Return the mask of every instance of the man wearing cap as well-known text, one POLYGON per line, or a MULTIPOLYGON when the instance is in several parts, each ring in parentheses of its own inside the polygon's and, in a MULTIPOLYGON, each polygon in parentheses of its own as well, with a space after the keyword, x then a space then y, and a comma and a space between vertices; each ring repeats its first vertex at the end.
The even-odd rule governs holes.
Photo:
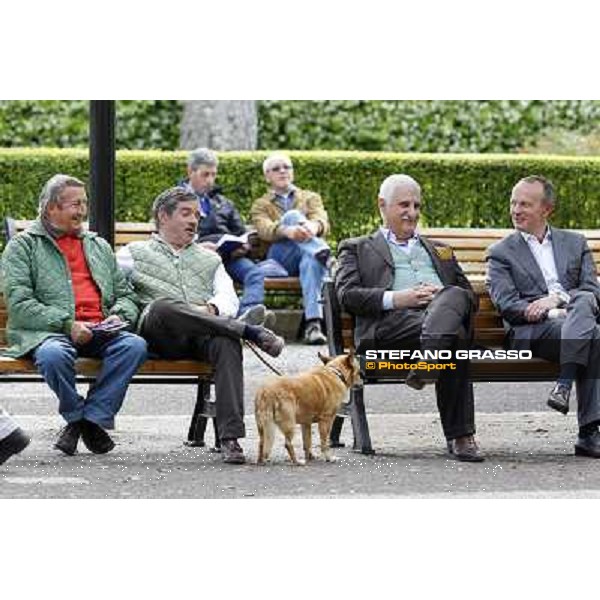
POLYGON ((2 257, 2 272, 8 313, 7 332, 9 347, 5 352, 8 356, 17 357, 30 356, 59 401, 59 412, 67 423, 59 435, 55 447, 67 455, 75 454, 80 436, 91 453, 108 453, 115 445, 106 430, 114 428, 115 416, 121 407, 130 379, 147 357, 146 344, 142 338, 124 330, 135 326, 139 313, 133 292, 118 267, 110 245, 96 234, 82 229, 87 210, 87 198, 83 182, 69 175, 58 174, 49 179, 42 190, 39 201, 39 215, 30 228, 9 240, 2 257), (76 389, 75 360, 80 356, 103 359, 101 369, 85 398, 76 389))

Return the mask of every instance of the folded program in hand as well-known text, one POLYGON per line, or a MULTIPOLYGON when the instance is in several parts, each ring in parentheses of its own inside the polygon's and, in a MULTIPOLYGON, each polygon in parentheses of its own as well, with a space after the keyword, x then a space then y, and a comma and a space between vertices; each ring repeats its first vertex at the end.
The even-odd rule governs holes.
POLYGON ((129 322, 119 321, 107 321, 96 324, 90 327, 90 330, 95 334, 113 334, 125 329, 129 326, 129 322))

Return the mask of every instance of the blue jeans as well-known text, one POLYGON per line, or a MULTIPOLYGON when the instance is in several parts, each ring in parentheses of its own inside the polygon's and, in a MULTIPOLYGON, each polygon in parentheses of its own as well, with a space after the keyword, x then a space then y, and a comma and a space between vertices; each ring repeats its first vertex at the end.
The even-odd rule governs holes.
MULTIPOLYGON (((297 244, 301 251, 312 256, 323 250, 329 249, 329 245, 321 238, 315 236, 306 241, 298 242, 293 240, 293 243, 297 244)), ((286 212, 281 219, 281 225, 288 226, 293 226, 301 224, 307 221, 306 217, 300 210, 293 209, 286 212)))
POLYGON ((238 314, 255 305, 264 303, 265 292, 264 289, 264 274, 253 261, 246 257, 240 257, 227 262, 225 266, 226 270, 233 280, 239 283, 243 284, 243 294, 241 300, 238 314))
POLYGON ((36 367, 59 400, 59 412, 68 423, 84 418, 106 429, 114 429, 114 417, 121 408, 130 379, 147 357, 146 343, 144 339, 134 334, 124 332, 111 337, 96 336, 87 344, 77 347, 72 342, 69 336, 58 335, 47 338, 33 352, 33 357, 36 367), (82 356, 102 359, 102 367, 95 381, 90 387, 85 399, 77 392, 76 385, 75 361, 78 356, 82 356))
MULTIPOLYGON (((322 318, 322 306, 320 302, 322 283, 327 269, 314 257, 315 253, 329 246, 320 238, 315 237, 306 242, 297 242, 287 239, 277 241, 270 246, 267 257, 280 263, 288 272, 290 276, 298 276, 301 282, 305 320, 322 318)), ((296 225, 301 219, 306 220, 305 216, 296 210, 286 212, 281 222, 285 225, 296 225)))

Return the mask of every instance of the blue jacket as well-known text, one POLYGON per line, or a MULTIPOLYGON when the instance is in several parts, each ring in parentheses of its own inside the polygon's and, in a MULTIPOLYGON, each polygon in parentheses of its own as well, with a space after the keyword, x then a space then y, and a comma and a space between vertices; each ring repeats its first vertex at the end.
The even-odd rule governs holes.
MULTIPOLYGON (((228 199, 221 194, 221 188, 215 187, 208 193, 211 209, 208 215, 200 220, 198 227, 198 241, 202 242, 204 241, 217 242, 223 234, 229 234, 239 236, 246 232, 246 227, 238 211, 231 200, 228 199)), ((177 184, 185 187, 189 187, 189 179, 184 179, 177 184)), ((200 196, 195 194, 200 201, 200 196)))

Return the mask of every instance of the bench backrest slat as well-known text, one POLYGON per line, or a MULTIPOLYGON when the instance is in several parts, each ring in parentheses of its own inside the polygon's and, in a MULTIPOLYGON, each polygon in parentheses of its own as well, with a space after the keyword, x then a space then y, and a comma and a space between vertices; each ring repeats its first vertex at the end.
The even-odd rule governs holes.
MULTIPOLYGON (((508 229, 428 228, 420 230, 423 235, 451 246, 457 259, 479 297, 480 305, 475 320, 475 343, 485 346, 501 346, 504 339, 504 333, 502 320, 493 305, 487 293, 485 284, 486 268, 486 251, 489 246, 515 230, 508 229)), ((354 325, 352 316, 342 312, 333 289, 333 282, 325 285, 324 294, 328 330, 333 330, 333 335, 330 334, 330 352, 341 353, 354 347, 353 336, 354 325)), ((600 230, 573 230, 584 235, 588 241, 596 267, 596 272, 600 272, 600 230)))
MULTIPOLYGON (((485 259, 487 247, 509 234, 514 230, 505 229, 424 228, 421 233, 433 239, 447 244, 452 247, 456 257, 480 299, 480 309, 475 321, 476 331, 476 342, 497 345, 501 343, 504 334, 501 320, 490 300, 485 287, 486 264, 485 259)), ((330 351, 338 353, 352 346, 353 321, 350 316, 342 313, 332 288, 332 284, 328 283, 324 289, 325 311, 329 328, 334 327, 334 332, 330 336, 330 351)), ((132 241, 147 239, 156 228, 152 222, 116 222, 115 227, 115 242, 117 249, 132 241)), ((266 288, 276 292, 289 292, 296 293, 299 289, 297 278, 266 279, 266 288)), ((600 230, 575 230, 587 237, 598 272, 600 264, 600 230)), ((32 221, 7 219, 4 229, 13 235, 24 230, 30 225, 32 221)), ((3 300, 0 296, 0 343, 4 344, 4 332, 6 321, 6 312, 3 300)))

